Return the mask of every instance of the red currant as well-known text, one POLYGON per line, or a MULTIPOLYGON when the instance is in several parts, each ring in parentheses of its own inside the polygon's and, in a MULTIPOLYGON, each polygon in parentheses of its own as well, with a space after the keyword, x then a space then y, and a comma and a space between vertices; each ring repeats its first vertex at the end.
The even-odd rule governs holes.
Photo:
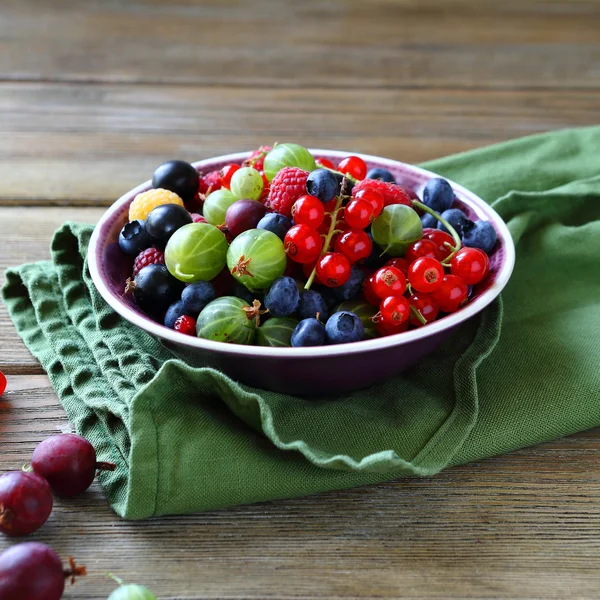
POLYGON ((310 195, 304 195, 297 200, 292 207, 291 212, 295 224, 304 224, 317 229, 323 222, 325 213, 323 204, 317 197, 310 195))
MULTIPOLYGON (((419 311, 428 324, 437 318, 439 311, 439 307, 436 301, 428 294, 414 294, 408 298, 409 304, 419 311)), ((411 314, 409 321, 413 325, 418 327, 423 325, 415 315, 411 314)))
MULTIPOLYGON (((311 262, 303 264, 302 266, 302 270, 305 278, 308 279, 312 273, 316 266, 316 261, 311 262)), ((322 283, 318 275, 318 273, 316 273, 315 278, 315 282, 318 283, 322 283)))
POLYGON ((381 300, 389 296, 402 296, 406 289, 406 278, 400 270, 394 267, 382 267, 373 274, 373 291, 381 300))
POLYGON ((368 258, 372 251, 372 241, 368 234, 361 230, 351 230, 341 234, 336 240, 334 244, 334 248, 337 252, 341 252, 352 263, 368 258))
POLYGON ((411 286, 418 291, 423 292, 432 292, 440 286, 444 276, 444 269, 442 264, 436 259, 428 257, 422 257, 414 261, 410 266, 408 272, 408 279, 411 286))
POLYGON ((438 303, 439 307, 442 312, 450 313, 455 311, 468 302, 468 288, 461 278, 454 275, 446 275, 439 286, 431 294, 434 300, 438 303))
POLYGON ((400 323, 391 322, 384 320, 380 316, 376 323, 376 328, 380 336, 384 337, 395 334, 405 332, 408 328, 409 322, 407 321, 400 323))
POLYGON ((344 220, 349 226, 355 229, 364 229, 374 220, 375 216, 372 204, 367 200, 363 198, 359 198, 349 202, 344 211, 344 220))
POLYGON ((5 376, 0 370, 0 396, 2 396, 7 386, 7 381, 5 376))
POLYGON ((309 263, 315 261, 321 253, 323 241, 319 233, 314 229, 305 224, 296 225, 289 229, 284 238, 284 248, 289 258, 299 263, 309 263))
POLYGON ((322 283, 328 287, 338 287, 344 284, 349 280, 351 273, 351 265, 347 258, 342 254, 338 252, 331 252, 325 254, 317 261, 316 272, 322 283))
POLYGON ((438 248, 438 254, 437 258, 440 260, 447 258, 452 251, 455 245, 455 241, 449 233, 441 230, 429 228, 424 228, 422 239, 430 240, 436 244, 438 248), (451 246, 450 248, 447 244, 451 246))
POLYGON ((329 169, 335 169, 334 165, 329 159, 325 158, 316 158, 315 161, 318 166, 329 169))
POLYGON ((221 183, 222 187, 229 189, 232 176, 236 171, 240 169, 240 165, 234 164, 229 164, 222 168, 220 175, 221 175, 221 183))
POLYGON ((373 208, 374 213, 374 217, 377 218, 381 213, 384 207, 384 198, 382 194, 378 190, 370 188, 365 188, 358 191, 354 197, 356 199, 360 199, 362 198, 369 201, 373 208))
POLYGON ((388 266, 394 267, 400 270, 406 276, 407 276, 410 263, 404 258, 400 257, 396 257, 389 260, 385 265, 388 266))
POLYGON ((174 329, 179 332, 188 335, 196 335, 196 323, 195 319, 187 315, 183 315, 177 319, 174 324, 174 329))
POLYGON ((407 299, 402 296, 389 296, 381 301, 380 308, 381 319, 390 323, 399 324, 407 322, 410 316, 410 305, 407 299))
POLYGON ((413 263, 417 259, 423 257, 429 257, 439 259, 439 248, 432 240, 422 239, 410 244, 407 248, 404 257, 409 263, 413 263))
POLYGON ((344 174, 346 174, 358 180, 362 180, 366 177, 367 169, 366 163, 360 158, 356 156, 350 156, 343 159, 338 166, 338 171, 344 174))
POLYGON ((482 250, 477 248, 463 248, 451 259, 451 273, 459 277, 468 285, 473 285, 479 283, 488 273, 490 268, 488 255, 482 250))
POLYGON ((363 293, 368 303, 374 306, 379 306, 381 299, 375 293, 373 288, 374 280, 374 276, 372 275, 365 279, 363 286, 363 293))

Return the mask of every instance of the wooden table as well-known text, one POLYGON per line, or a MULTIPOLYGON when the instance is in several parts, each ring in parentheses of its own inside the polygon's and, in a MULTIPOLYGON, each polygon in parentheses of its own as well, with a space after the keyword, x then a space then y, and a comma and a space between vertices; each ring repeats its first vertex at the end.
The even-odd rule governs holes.
MULTIPOLYGON (((51 232, 66 219, 95 222, 109 203, 137 183, 148 178, 157 164, 172 157, 195 160, 279 140, 364 152, 415 162, 526 134, 600 122, 600 3, 595 0, 551 1, 445 0, 305 0, 301 1, 235 0, 2 0, 0 11, 0 267, 48 257, 51 232)), ((103 573, 108 570, 154 589, 160 598, 598 598, 600 594, 600 429, 449 471, 431 479, 408 480, 312 497, 139 523, 122 522, 109 509, 98 486, 74 501, 58 501, 49 523, 32 538, 51 544, 62 556, 74 555, 89 566, 90 576, 65 594, 65 598, 105 599, 113 587, 103 573)), ((65 415, 41 368, 19 340, 3 306, 0 310, 0 368, 8 375, 9 389, 0 401, 0 471, 21 467, 39 441, 67 425, 65 415)), ((11 544, 2 538, 0 551, 11 544)))

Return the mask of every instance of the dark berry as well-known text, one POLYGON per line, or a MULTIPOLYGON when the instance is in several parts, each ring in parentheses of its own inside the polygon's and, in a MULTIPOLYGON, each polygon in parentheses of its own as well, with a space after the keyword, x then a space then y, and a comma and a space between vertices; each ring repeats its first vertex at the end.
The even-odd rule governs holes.
POLYGON ((326 339, 325 326, 315 318, 306 318, 299 322, 292 333, 291 340, 292 347, 320 346, 325 344, 326 339))
POLYGON ((321 202, 326 203, 332 200, 338 193, 340 184, 335 174, 326 169, 316 169, 309 174, 306 184, 306 187, 308 194, 317 197, 321 202))
POLYGON ((454 199, 454 193, 452 187, 445 179, 439 178, 435 178, 428 181, 423 191, 423 203, 438 213, 442 213, 447 210, 452 206, 454 199))
POLYGON ((146 230, 144 221, 140 220, 133 220, 135 221, 128 222, 122 229, 119 235, 119 248, 126 254, 132 256, 137 256, 138 254, 152 245, 152 241, 146 230))
POLYGON ((269 311, 270 315, 276 317, 285 317, 294 313, 298 306, 300 298, 298 287, 294 279, 285 276, 278 278, 274 281, 265 297, 264 302, 265 306, 269 311))
POLYGON ((344 177, 343 173, 334 173, 335 176, 338 183, 338 187, 336 195, 342 193, 348 196, 352 195, 354 187, 354 183, 348 179, 344 177), (344 190, 342 190, 342 186, 345 180, 344 190))
POLYGON ((170 329, 174 329, 175 323, 181 316, 185 315, 189 316, 194 316, 191 314, 188 315, 184 302, 182 300, 178 300, 170 305, 166 312, 164 319, 164 325, 170 329))
POLYGON ((321 294, 314 290, 306 290, 301 293, 297 310, 298 317, 303 320, 306 319, 315 318, 318 313, 320 321, 324 322, 328 320, 329 310, 327 304, 321 294))
POLYGON ((53 504, 53 495, 49 484, 44 478, 34 473, 22 471, 13 471, 0 476, 0 532, 10 536, 20 536, 27 535, 36 531, 46 522, 52 510, 53 504))
MULTIPOLYGON (((473 226, 473 222, 468 219, 464 212, 459 209, 450 209, 443 212, 441 216, 455 229, 459 236, 462 236, 465 231, 473 226)), ((450 233, 441 222, 437 222, 437 228, 443 231, 450 233)))
POLYGON ((71 558, 69 569, 64 569, 61 560, 51 547, 35 542, 29 542, 16 545, 4 551, 0 556, 0 599, 5 600, 60 600, 63 594, 65 586, 65 580, 69 578, 73 581, 76 576, 86 575, 85 567, 77 567, 71 558))
POLYGON ((344 311, 340 311, 333 314, 329 319, 325 327, 326 331, 327 341, 330 344, 339 344, 359 341, 363 339, 364 335, 364 325, 358 316, 352 312, 344 311))
POLYGON ((185 161, 177 160, 171 160, 160 165, 155 171, 152 180, 152 186, 155 188, 161 188, 169 190, 179 195, 184 202, 191 201, 198 192, 199 186, 199 174, 193 166, 185 161))
POLYGON ((32 465, 34 472, 46 479, 56 494, 60 496, 68 497, 81 494, 89 488, 94 480, 98 470, 114 470, 115 466, 111 463, 98 463, 95 450, 91 443, 81 436, 74 434, 62 434, 47 438, 36 447, 32 459, 32 465))
POLYGON ((181 299, 184 304, 184 314, 197 318, 199 314, 207 304, 216 298, 215 289, 211 283, 203 281, 200 281, 186 286, 181 295, 181 299))
POLYGON ((377 167, 369 170, 368 171, 365 178, 368 179, 379 180, 384 181, 390 183, 396 183, 395 179, 391 172, 384 168, 377 167))
POLYGON ((365 272, 354 264, 351 269, 351 275, 347 282, 340 286, 332 289, 333 293, 339 302, 355 299, 360 294, 365 277, 365 272))
POLYGON ((256 228, 270 231, 276 234, 279 238, 283 240, 287 232, 293 224, 290 218, 278 213, 268 213, 260 220, 256 226, 256 228))
POLYGON ((371 240, 372 248, 370 255, 364 260, 362 264, 366 267, 372 270, 380 267, 386 262, 387 258, 382 255, 381 248, 377 244, 373 243, 373 238, 371 233, 367 233, 371 240))
POLYGON ((436 228, 438 223, 438 220, 432 215, 428 213, 426 213, 421 216, 421 219, 423 228, 436 228))
POLYGON ((256 293, 252 292, 241 283, 237 280, 234 280, 229 294, 244 300, 251 305, 256 297, 256 293))
POLYGON ((228 229, 234 238, 249 229, 254 229, 265 215, 267 209, 264 204, 256 200, 247 199, 243 199, 237 201, 230 205, 226 212, 225 223, 228 229))
POLYGON ((497 240, 497 233, 493 226, 488 221, 476 221, 472 227, 466 227, 462 234, 463 245, 474 248, 478 248, 489 254, 493 249, 497 240))
MULTIPOLYGON (((320 294, 324 301, 328 309, 328 315, 332 313, 339 303, 339 301, 333 288, 328 287, 323 285, 316 285, 312 288, 320 294)), ((326 320, 320 319, 324 322, 326 320)))
POLYGON ((162 250, 166 247, 168 241, 173 234, 180 228, 187 224, 193 223, 192 217, 184 207, 174 204, 165 204, 154 208, 149 214, 146 220, 146 230, 154 245, 162 250))
POLYGON ((143 268, 137 275, 133 281, 128 283, 126 293, 133 292, 133 297, 140 308, 149 314, 156 317, 161 315, 174 302, 179 299, 184 286, 183 283, 172 276, 167 269, 165 265, 155 264, 143 268))

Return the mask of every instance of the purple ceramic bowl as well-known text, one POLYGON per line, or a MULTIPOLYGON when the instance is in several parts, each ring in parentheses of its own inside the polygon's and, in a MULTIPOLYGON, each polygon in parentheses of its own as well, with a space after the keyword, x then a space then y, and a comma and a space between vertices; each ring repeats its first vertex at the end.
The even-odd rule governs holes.
MULTIPOLYGON (((151 188, 149 181, 124 195, 110 207, 100 220, 91 237, 88 254, 90 271, 95 285, 108 304, 125 319, 161 340, 190 364, 217 368, 237 380, 260 388, 300 395, 313 395, 350 391, 366 387, 402 372, 436 349, 458 326, 478 313, 495 299, 507 283, 513 270, 515 255, 514 245, 508 229, 497 213, 481 199, 461 186, 450 181, 457 198, 454 206, 462 208, 472 220, 486 220, 492 223, 498 233, 498 243, 490 259, 491 268, 488 278, 477 286, 476 292, 467 306, 424 327, 387 337, 347 344, 308 348, 276 348, 225 344, 184 335, 155 322, 142 313, 132 301, 122 295, 126 279, 131 271, 131 261, 121 253, 118 247, 119 232, 127 220, 129 205, 136 195, 151 188)), ((369 167, 383 167, 392 172, 399 184, 415 191, 419 196, 426 182, 436 174, 410 165, 369 155, 360 155, 369 167)), ((205 160, 193 164, 197 169, 205 172, 221 168, 228 163, 241 163, 250 153, 238 153, 205 160)), ((315 157, 329 158, 335 164, 349 153, 316 149, 311 151, 315 157)))

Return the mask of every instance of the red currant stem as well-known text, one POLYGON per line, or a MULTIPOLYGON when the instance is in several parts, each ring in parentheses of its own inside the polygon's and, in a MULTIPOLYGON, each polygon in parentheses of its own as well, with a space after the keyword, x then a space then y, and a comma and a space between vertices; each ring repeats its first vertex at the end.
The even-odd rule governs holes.
POLYGON ((123 580, 109 572, 105 572, 106 576, 112 579, 118 584, 121 586, 125 585, 124 584, 123 580))
MULTIPOLYGON (((330 243, 336 229, 338 212, 341 208, 344 196, 341 195, 337 197, 335 208, 331 215, 331 223, 322 248, 319 258, 328 252, 330 243)), ((313 283, 316 276, 316 265, 315 265, 304 287, 305 290, 309 290, 313 283)))
POLYGON ((97 462, 95 466, 97 471, 115 471, 116 467, 116 464, 107 462, 97 462))
POLYGON ((427 324, 427 320, 423 317, 422 313, 412 305, 411 304, 410 311, 411 309, 411 314, 417 318, 422 325, 423 325, 427 324))
POLYGON ((441 263, 444 266, 450 266, 450 261, 453 257, 462 247, 460 237, 453 227, 439 214, 424 204, 416 200, 412 200, 412 205, 431 215, 443 224, 452 236, 455 242, 455 246, 449 256, 444 259, 441 263))

